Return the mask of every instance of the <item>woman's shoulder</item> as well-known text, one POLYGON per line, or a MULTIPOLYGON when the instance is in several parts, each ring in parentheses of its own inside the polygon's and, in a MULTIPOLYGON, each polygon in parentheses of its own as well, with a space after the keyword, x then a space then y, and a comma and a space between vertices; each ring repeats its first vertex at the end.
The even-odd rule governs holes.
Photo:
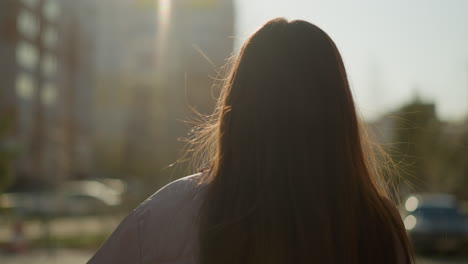
POLYGON ((198 183, 203 174, 199 173, 176 180, 166 185, 151 196, 138 207, 134 211, 139 227, 141 250, 148 259, 155 260, 176 257, 186 259, 189 264, 193 256, 193 251, 196 246, 196 221, 202 200, 201 196, 205 185, 198 183), (153 250, 158 247, 158 252, 153 250))
POLYGON ((163 222, 174 221, 180 218, 187 218, 188 215, 192 215, 201 203, 200 197, 205 185, 199 183, 202 176, 202 173, 195 174, 178 179, 169 183, 157 191, 140 204, 133 212, 138 220, 141 222, 163 222))
POLYGON ((204 188, 204 184, 200 184, 200 178, 202 177, 202 173, 199 173, 181 178, 173 181, 169 183, 157 191, 140 204, 135 210, 137 213, 142 213, 146 210, 154 208, 166 207, 169 208, 182 202, 187 202, 192 200, 196 198, 201 190, 204 188))
POLYGON ((201 203, 200 194, 205 186, 198 183, 203 174, 199 173, 173 181, 157 191, 142 203, 125 218, 88 263, 154 263, 166 259, 177 259, 185 263, 193 263, 194 249, 196 245, 196 230, 195 226, 198 209, 201 203))

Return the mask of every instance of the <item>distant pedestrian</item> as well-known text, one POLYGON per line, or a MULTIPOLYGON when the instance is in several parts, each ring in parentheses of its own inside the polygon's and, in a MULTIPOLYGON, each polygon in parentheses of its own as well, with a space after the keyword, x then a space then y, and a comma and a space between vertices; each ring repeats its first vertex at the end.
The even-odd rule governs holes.
POLYGON ((191 140, 195 145, 194 158, 199 160, 200 173, 173 182, 161 189, 131 213, 125 219, 88 263, 111 263, 258 264, 315 263, 378 264, 411 263, 414 257, 399 213, 388 197, 385 184, 381 182, 378 168, 359 120, 341 56, 332 39, 318 27, 307 22, 298 20, 274 19, 265 24, 247 40, 232 64, 214 114, 191 140))
POLYGON ((24 253, 28 251, 29 249, 28 242, 26 239, 24 229, 24 225, 22 220, 17 220, 12 226, 12 235, 11 240, 7 248, 9 252, 14 253, 24 253))

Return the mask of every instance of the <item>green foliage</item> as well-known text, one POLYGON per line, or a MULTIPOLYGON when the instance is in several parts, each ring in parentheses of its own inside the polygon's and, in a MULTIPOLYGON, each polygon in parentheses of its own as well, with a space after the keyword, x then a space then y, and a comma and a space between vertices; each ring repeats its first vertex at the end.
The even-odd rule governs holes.
POLYGON ((441 161, 443 165, 440 172, 441 177, 445 183, 445 185, 449 185, 449 190, 457 194, 460 199, 468 200, 468 126, 465 125, 461 134, 454 136, 450 134, 441 146, 441 161))
POLYGON ((397 119, 395 123, 395 134, 396 150, 394 153, 394 158, 400 165, 401 172, 404 176, 408 177, 416 189, 426 191, 430 189, 432 185, 431 180, 434 177, 431 162, 437 160, 437 155, 439 131, 440 123, 435 115, 434 105, 422 103, 419 99, 415 99, 414 101, 404 106, 397 111, 397 119))
POLYGON ((468 187, 468 130, 461 125, 456 126, 453 133, 450 128, 455 124, 442 122, 436 117, 434 104, 424 103, 417 98, 401 108, 395 113, 397 117, 394 128, 395 131, 393 140, 396 144, 392 152, 393 159, 399 164, 400 172, 412 186, 413 191, 447 192, 459 194, 463 194, 468 187))

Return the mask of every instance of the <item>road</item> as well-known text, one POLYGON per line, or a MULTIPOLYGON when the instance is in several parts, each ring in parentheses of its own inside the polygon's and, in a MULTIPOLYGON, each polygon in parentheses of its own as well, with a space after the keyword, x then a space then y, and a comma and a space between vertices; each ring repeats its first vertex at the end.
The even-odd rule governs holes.
MULTIPOLYGON (((99 216, 101 217, 93 216, 89 217, 61 218, 54 219, 49 222, 50 233, 59 236, 64 236, 78 234, 82 234, 111 233, 115 228, 124 216, 120 215, 116 216, 99 216)), ((27 240, 35 239, 44 235, 44 224, 37 220, 23 222, 24 230, 24 235, 27 240)), ((12 238, 12 222, 0 222, 0 242, 5 242, 12 238)))
POLYGON ((32 264, 30 263, 39 264, 84 264, 91 256, 93 252, 87 251, 71 250, 61 249, 53 252, 49 252, 44 250, 37 250, 26 254, 16 255, 10 255, 0 254, 0 263, 5 264, 32 264))
POLYGON ((416 264, 468 264, 468 257, 462 259, 460 258, 447 258, 435 257, 431 258, 425 257, 419 257, 416 262, 416 264))
MULTIPOLYGON (((63 249, 59 249, 54 252, 40 251, 34 251, 27 254, 21 255, 4 255, 0 254, 0 263, 5 264, 28 264, 32 263, 37 264, 81 264, 85 263, 92 256, 93 252, 89 251, 71 250, 63 249)), ((468 259, 451 260, 443 259, 418 258, 416 264, 468 264, 468 259)))

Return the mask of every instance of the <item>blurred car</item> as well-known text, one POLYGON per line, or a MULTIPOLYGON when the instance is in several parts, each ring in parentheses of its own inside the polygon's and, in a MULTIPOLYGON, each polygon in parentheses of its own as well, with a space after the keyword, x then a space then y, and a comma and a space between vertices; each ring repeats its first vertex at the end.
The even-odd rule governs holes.
POLYGON ((3 199, 7 201, 16 213, 24 217, 42 217, 65 216, 74 216, 95 214, 112 212, 122 204, 122 200, 123 192, 121 188, 115 189, 110 186, 99 181, 91 180, 81 180, 77 181, 67 181, 55 190, 46 190, 34 192, 10 193, 3 194, 3 199))
POLYGON ((107 185, 101 182, 93 180, 81 180, 79 181, 68 181, 60 188, 56 195, 59 200, 56 214, 63 215, 85 215, 103 213, 111 211, 122 203, 122 192, 107 185))
POLYGON ((467 245, 468 245, 468 222, 467 217, 460 212, 455 197, 447 194, 417 194, 409 197, 405 203, 405 211, 403 215, 404 223, 406 229, 412 241, 414 246, 417 251, 455 251, 467 245))
POLYGON ((2 194, 2 200, 6 201, 9 205, 11 211, 16 215, 22 218, 39 217, 49 215, 52 213, 51 210, 57 207, 55 201, 49 193, 45 191, 37 191, 33 192, 26 192, 6 193, 2 194))

